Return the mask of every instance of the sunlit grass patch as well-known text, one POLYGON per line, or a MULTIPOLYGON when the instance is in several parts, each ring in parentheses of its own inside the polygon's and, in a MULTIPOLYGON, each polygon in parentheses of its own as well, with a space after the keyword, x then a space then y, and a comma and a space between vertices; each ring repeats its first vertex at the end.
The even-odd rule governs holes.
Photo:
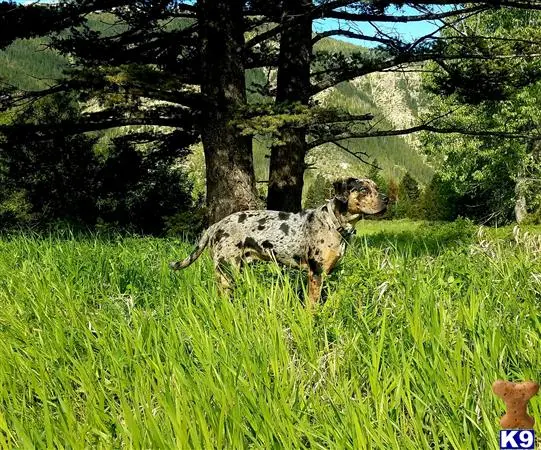
MULTIPOLYGON (((216 290, 210 260, 206 256, 184 271, 171 274, 166 263, 188 254, 192 247, 178 240, 113 236, 13 236, 0 241, 0 447, 47 448, 401 448, 497 448, 497 419, 503 414, 503 405, 489 390, 494 379, 539 379, 541 264, 537 255, 513 240, 512 229, 488 230, 480 241, 477 227, 464 223, 437 225, 425 223, 364 222, 358 228, 358 234, 344 261, 327 281, 327 301, 313 317, 303 308, 304 274, 266 264, 253 266, 239 274, 232 298, 222 297, 216 290)), ((529 406, 538 423, 541 419, 540 402, 534 397, 529 406)))

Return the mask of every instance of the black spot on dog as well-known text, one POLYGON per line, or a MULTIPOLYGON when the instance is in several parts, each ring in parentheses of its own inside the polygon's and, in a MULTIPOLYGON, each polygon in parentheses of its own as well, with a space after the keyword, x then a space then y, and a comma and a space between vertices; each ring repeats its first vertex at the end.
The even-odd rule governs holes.
POLYGON ((322 273, 322 269, 321 267, 315 259, 311 258, 309 258, 308 261, 308 265, 311 271, 315 273, 316 274, 320 274, 322 273))
POLYGON ((303 257, 299 255, 293 255, 293 259, 296 263, 301 264, 303 261, 303 257))
POLYGON ((261 247, 256 240, 251 237, 247 237, 244 242, 244 246, 248 248, 250 248, 260 253, 262 253, 262 249, 261 247))
POLYGON ((243 248, 244 244, 242 241, 239 241, 236 245, 236 247, 240 249, 241 248, 243 248))
POLYGON ((273 244, 268 240, 266 240, 262 242, 262 247, 266 249, 271 249, 273 248, 273 244))
POLYGON ((279 228, 285 235, 288 235, 289 233, 289 225, 288 227, 287 223, 283 223, 279 228))
POLYGON ((264 217, 262 218, 257 221, 258 223, 258 224, 262 225, 267 223, 268 219, 267 217, 264 217))
POLYGON ((311 223, 312 221, 313 223, 314 217, 314 213, 312 212, 310 212, 307 217, 307 221, 311 223))
POLYGON ((280 211, 282 212, 279 212, 278 217, 281 220, 285 220, 289 219, 290 215, 290 213, 284 212, 280 211))
POLYGON ((258 230, 264 230, 266 227, 263 225, 259 225, 258 228, 258 230))
POLYGON ((223 257, 220 257, 218 260, 219 265, 223 266, 227 264, 227 260, 223 257))
POLYGON ((338 213, 340 214, 344 214, 346 213, 348 208, 348 204, 347 200, 345 201, 339 201, 335 203, 336 208, 338 213))
POLYGON ((318 242, 323 243, 325 242, 324 239, 322 239, 318 242))
POLYGON ((363 188, 363 184, 362 181, 356 178, 349 178, 346 180, 347 188, 350 191, 356 190, 359 190, 363 188))
POLYGON ((230 234, 226 232, 222 229, 218 229, 215 234, 214 237, 214 242, 216 243, 223 239, 224 238, 226 238, 230 236, 230 234))
POLYGON ((316 248, 315 254, 316 256, 320 255, 320 252, 321 254, 319 247, 317 250, 316 248))
POLYGON ((242 223, 246 220, 247 216, 247 214, 245 213, 241 213, 238 217, 238 223, 242 223))

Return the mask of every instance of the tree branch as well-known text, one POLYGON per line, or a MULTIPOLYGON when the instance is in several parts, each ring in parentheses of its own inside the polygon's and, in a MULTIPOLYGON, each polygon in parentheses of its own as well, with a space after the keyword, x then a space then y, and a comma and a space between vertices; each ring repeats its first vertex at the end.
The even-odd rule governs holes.
POLYGON ((323 39, 327 37, 336 36, 342 36, 354 39, 370 42, 376 42, 384 44, 390 46, 394 46, 399 41, 390 39, 382 38, 374 36, 370 36, 360 33, 355 32, 348 30, 336 29, 332 29, 316 34, 312 41, 312 45, 323 39))
MULTIPOLYGON (((338 2, 326 3, 326 8, 316 7, 310 12, 305 13, 310 15, 312 19, 321 18, 328 18, 343 19, 358 22, 386 22, 401 23, 422 21, 429 20, 438 20, 449 17, 455 17, 466 13, 488 9, 487 5, 481 5, 440 13, 431 13, 408 16, 403 16, 384 14, 362 13, 351 13, 344 11, 335 11, 329 8, 333 4, 340 4, 345 3, 350 4, 356 2, 348 1, 338 2)), ((284 30, 296 26, 303 17, 302 15, 292 17, 280 24, 262 33, 258 34, 246 42, 245 47, 250 48, 268 39, 275 37, 284 30)), ((351 36, 351 37, 359 39, 359 37, 351 36)), ((324 35, 329 32, 325 32, 324 35)))
POLYGON ((471 136, 486 137, 497 137, 511 139, 540 139, 541 135, 497 131, 495 130, 480 130, 464 129, 456 127, 442 127, 431 125, 429 123, 403 129, 391 130, 384 130, 362 131, 357 132, 353 131, 349 131, 334 135, 323 136, 308 143, 307 148, 311 149, 324 144, 349 139, 356 139, 380 137, 399 136, 425 131, 443 134, 450 134, 454 133, 471 136))
POLYGON ((489 6, 482 4, 466 8, 459 9, 438 13, 430 13, 415 15, 410 15, 402 16, 398 15, 382 14, 360 13, 352 13, 345 11, 333 11, 327 14, 326 18, 340 19, 357 22, 375 22, 398 23, 403 23, 425 21, 440 20, 446 18, 459 16, 462 14, 467 14, 472 12, 476 12, 489 9, 489 6))
POLYGON ((354 152, 350 150, 346 147, 336 141, 330 141, 330 142, 338 147, 342 150, 351 155, 363 163, 372 167, 379 170, 382 170, 382 168, 376 165, 375 165, 370 162, 363 159, 361 155, 368 157, 370 156, 365 152, 354 152))
MULTIPOLYGON (((363 3, 358 0, 336 0, 324 2, 315 6, 305 14, 292 17, 278 25, 266 31, 255 36, 247 41, 245 47, 250 48, 268 39, 274 38, 284 30, 296 26, 300 20, 308 16, 313 20, 327 18, 342 19, 357 22, 377 22, 400 23, 415 22, 431 20, 440 20, 451 17, 456 17, 461 15, 495 8, 508 7, 522 9, 530 9, 541 10, 541 1, 537 0, 524 1, 504 0, 488 0, 474 3, 474 6, 460 8, 443 12, 428 12, 424 14, 399 16, 401 15, 366 13, 357 13, 336 9, 350 7, 356 4, 363 3)), ((446 6, 454 5, 456 6, 465 4, 460 0, 416 0, 415 5, 446 6)))
POLYGON ((467 55, 463 54, 451 55, 443 55, 440 53, 410 53, 406 51, 390 59, 384 60, 378 63, 371 63, 360 66, 347 68, 342 67, 325 70, 314 73, 312 76, 320 76, 334 72, 340 72, 335 76, 312 85, 312 96, 339 83, 372 73, 386 71, 394 67, 406 64, 417 63, 428 61, 436 61, 465 60, 469 59, 478 60, 533 58, 541 56, 541 53, 502 55, 467 55))
POLYGON ((197 126, 197 115, 191 114, 187 112, 179 111, 174 115, 169 111, 167 115, 162 114, 158 111, 147 111, 138 115, 128 115, 122 114, 122 111, 114 111, 106 110, 82 115, 80 120, 75 121, 67 120, 60 121, 56 123, 35 124, 29 123, 17 123, 0 125, 0 132, 8 136, 12 135, 28 137, 32 137, 39 140, 45 140, 49 138, 60 130, 65 135, 71 135, 128 126, 158 126, 188 129, 195 129, 197 126))

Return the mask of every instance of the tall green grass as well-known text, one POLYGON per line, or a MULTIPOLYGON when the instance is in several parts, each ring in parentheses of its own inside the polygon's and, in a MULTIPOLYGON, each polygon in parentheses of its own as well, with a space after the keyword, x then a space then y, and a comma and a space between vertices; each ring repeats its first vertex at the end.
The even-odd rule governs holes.
MULTIPOLYGON (((212 277, 212 266, 207 256, 182 272, 170 273, 167 261, 185 256, 192 247, 177 240, 113 236, 74 236, 66 232, 47 236, 11 235, 0 239, 0 448, 224 448, 497 449, 497 418, 503 414, 503 404, 490 393, 494 379, 539 379, 541 264, 535 252, 508 240, 509 229, 498 232, 498 237, 476 237, 476 230, 466 223, 439 226, 422 223, 381 224, 368 222, 359 225, 359 234, 340 268, 327 281, 327 302, 312 316, 301 305, 305 279, 295 271, 280 270, 271 265, 252 266, 239 275, 232 299, 218 295, 212 277)), ((540 400, 530 401, 530 412, 541 422, 540 400)))

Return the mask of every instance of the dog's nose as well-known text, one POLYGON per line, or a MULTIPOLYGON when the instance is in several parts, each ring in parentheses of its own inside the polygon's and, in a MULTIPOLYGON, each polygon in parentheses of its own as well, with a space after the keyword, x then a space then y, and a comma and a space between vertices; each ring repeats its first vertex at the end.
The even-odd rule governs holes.
POLYGON ((389 202, 389 201, 388 197, 384 194, 380 194, 380 197, 382 201, 386 204, 390 203, 389 202))

